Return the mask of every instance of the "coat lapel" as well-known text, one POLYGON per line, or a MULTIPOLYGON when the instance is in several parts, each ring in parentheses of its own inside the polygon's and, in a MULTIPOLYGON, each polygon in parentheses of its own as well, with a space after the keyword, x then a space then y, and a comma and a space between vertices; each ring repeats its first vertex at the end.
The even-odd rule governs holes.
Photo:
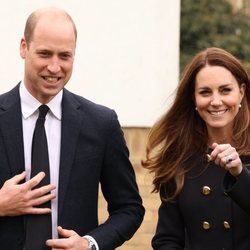
POLYGON ((24 170, 24 151, 23 144, 22 121, 22 117, 20 101, 19 92, 19 85, 12 90, 3 97, 3 101, 0 105, 0 128, 6 150, 11 172, 12 176, 18 174, 24 170))
POLYGON ((58 217, 60 220, 60 217, 67 188, 70 174, 72 168, 77 141, 80 130, 81 124, 80 108, 80 104, 76 100, 70 92, 64 89, 62 105, 62 121, 61 144, 60 167, 59 173, 59 177, 58 208, 58 213, 59 211, 58 217))

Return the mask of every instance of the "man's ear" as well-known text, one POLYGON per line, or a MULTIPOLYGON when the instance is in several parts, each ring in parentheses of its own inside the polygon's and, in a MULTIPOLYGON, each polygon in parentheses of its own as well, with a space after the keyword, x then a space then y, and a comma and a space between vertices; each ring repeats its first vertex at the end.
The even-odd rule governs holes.
POLYGON ((23 37, 20 42, 20 55, 22 59, 25 59, 26 57, 27 43, 25 39, 23 37))

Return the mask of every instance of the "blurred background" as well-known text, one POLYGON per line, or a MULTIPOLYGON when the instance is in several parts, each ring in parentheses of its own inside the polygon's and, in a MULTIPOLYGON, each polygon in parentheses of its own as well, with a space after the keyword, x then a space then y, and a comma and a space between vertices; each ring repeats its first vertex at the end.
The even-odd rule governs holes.
POLYGON ((250 15, 250 0, 183 0, 181 3, 181 15, 180 38, 180 71, 182 71, 184 67, 192 56, 201 49, 212 46, 221 47, 227 50, 239 58, 250 72, 250 15))
MULTIPOLYGON (((118 249, 123 250, 147 250, 152 249, 150 242, 154 234, 157 221, 157 210, 160 203, 158 194, 152 194, 152 176, 141 165, 141 161, 144 157, 148 133, 151 127, 168 108, 174 96, 174 92, 180 76, 185 66, 194 55, 202 49, 212 46, 220 47, 227 50, 239 58, 250 72, 250 0, 104 0, 70 0, 45 0, 41 1, 25 0, 19 1, 10 0, 1 3, 0 13, 2 19, 0 23, 1 41, 0 52, 3 59, 0 68, 0 94, 15 86, 23 78, 23 62, 19 56, 19 46, 27 16, 32 11, 40 7, 55 6, 63 8, 69 12, 75 21, 78 31, 78 39, 73 77, 67 85, 68 89, 93 101, 100 103, 116 110, 121 124, 130 153, 130 158, 134 167, 140 191, 146 211, 143 223, 132 239, 118 249)), ((100 224, 107 219, 106 204, 100 189, 99 206, 100 224)))

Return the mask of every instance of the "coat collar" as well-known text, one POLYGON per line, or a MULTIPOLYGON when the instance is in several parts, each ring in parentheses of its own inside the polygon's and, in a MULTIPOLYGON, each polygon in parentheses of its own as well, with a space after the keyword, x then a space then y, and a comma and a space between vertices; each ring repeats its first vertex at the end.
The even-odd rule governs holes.
POLYGON ((62 122, 61 143, 60 164, 59 175, 58 210, 58 217, 59 219, 62 210, 64 199, 66 192, 73 163, 77 142, 78 136, 79 136, 82 119, 80 113, 80 103, 76 99, 72 93, 64 89, 63 93, 62 108, 62 122))

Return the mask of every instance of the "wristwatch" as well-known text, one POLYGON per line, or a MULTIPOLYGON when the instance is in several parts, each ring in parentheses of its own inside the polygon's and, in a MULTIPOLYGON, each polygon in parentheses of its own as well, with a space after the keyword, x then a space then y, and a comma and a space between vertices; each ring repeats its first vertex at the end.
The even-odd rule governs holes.
POLYGON ((88 246, 87 250, 96 250, 96 247, 94 243, 90 238, 84 237, 88 242, 88 246))

